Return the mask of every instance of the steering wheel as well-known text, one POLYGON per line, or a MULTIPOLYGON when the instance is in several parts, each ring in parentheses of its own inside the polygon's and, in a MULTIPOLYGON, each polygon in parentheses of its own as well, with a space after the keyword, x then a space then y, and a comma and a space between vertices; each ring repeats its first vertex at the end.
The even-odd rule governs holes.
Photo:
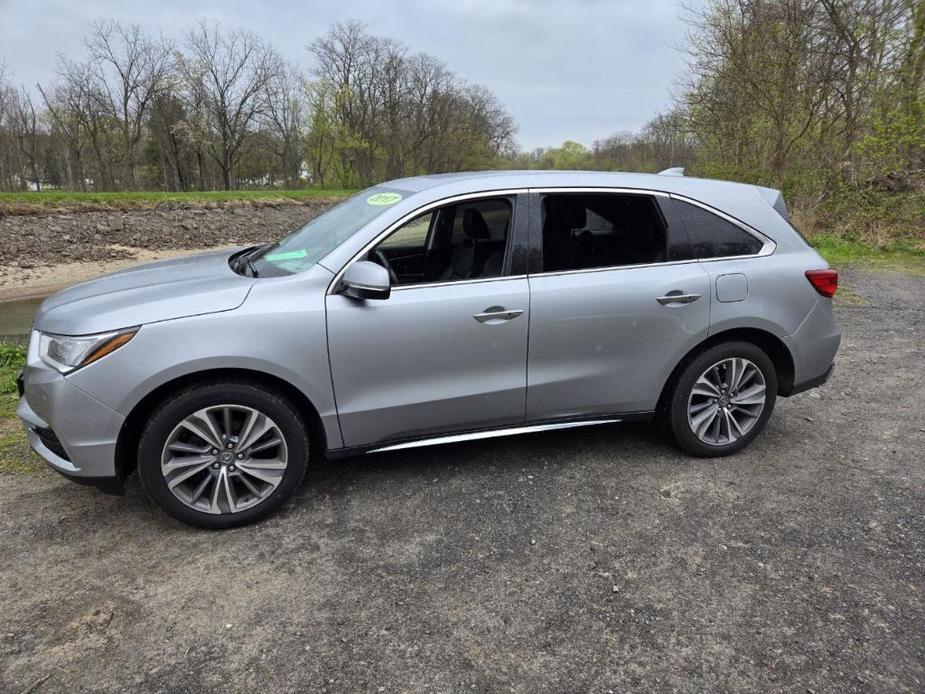
POLYGON ((381 250, 377 249, 373 251, 373 255, 380 265, 387 270, 390 279, 390 283, 396 286, 399 282, 398 277, 384 253, 381 250))

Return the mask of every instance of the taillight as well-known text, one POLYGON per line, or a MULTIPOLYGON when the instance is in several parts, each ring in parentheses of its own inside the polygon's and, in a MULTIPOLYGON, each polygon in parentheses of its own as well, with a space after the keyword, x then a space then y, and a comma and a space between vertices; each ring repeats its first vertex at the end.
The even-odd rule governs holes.
POLYGON ((838 285, 838 274, 837 270, 831 269, 806 270, 805 275, 814 288, 820 295, 831 298, 835 295, 838 285))

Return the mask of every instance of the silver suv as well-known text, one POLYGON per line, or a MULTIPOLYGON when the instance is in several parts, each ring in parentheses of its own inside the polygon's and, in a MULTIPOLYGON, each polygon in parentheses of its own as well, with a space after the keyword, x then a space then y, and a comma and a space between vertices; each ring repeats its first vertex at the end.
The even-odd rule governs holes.
POLYGON ((189 524, 228 528, 254 521, 281 505, 297 489, 310 459, 655 417, 678 447, 695 456, 724 456, 743 449, 764 429, 778 395, 788 396, 826 381, 841 338, 831 309, 838 276, 793 228, 779 191, 748 185, 688 178, 671 171, 663 175, 563 172, 493 172, 399 179, 361 192, 274 244, 156 263, 112 274, 58 293, 44 302, 35 319, 18 411, 34 448, 54 469, 71 479, 117 491, 136 467, 144 489, 164 511, 189 524))

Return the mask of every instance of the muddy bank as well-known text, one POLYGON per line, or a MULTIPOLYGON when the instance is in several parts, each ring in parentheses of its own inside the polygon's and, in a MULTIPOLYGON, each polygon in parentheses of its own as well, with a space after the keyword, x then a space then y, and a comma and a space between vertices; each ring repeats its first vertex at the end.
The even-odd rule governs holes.
POLYGON ((251 243, 275 239, 302 225, 333 203, 325 201, 299 205, 197 209, 160 209, 123 212, 75 212, 20 216, 0 216, 0 290, 5 298, 18 298, 65 286, 140 260, 147 260, 177 252, 251 243))

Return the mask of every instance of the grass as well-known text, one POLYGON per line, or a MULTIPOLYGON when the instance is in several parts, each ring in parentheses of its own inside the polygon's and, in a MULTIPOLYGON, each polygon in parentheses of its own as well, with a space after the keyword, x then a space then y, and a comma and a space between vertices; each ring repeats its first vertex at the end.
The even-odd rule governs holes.
POLYGON ((30 474, 41 469, 30 449, 23 429, 15 415, 15 411, 18 398, 15 380, 25 360, 25 348, 19 345, 0 343, 0 473, 9 473, 30 474))
POLYGON ((893 192, 871 189, 844 188, 831 193, 820 202, 808 203, 797 199, 793 207, 793 222, 833 266, 855 264, 873 269, 892 270, 925 276, 925 191, 893 192))
POLYGON ((888 270, 921 276, 925 276, 925 248, 906 241, 898 241, 881 248, 862 241, 855 241, 829 235, 821 234, 810 238, 810 242, 823 257, 834 267, 850 264, 857 265, 876 270, 888 270))
POLYGON ((60 208, 81 210, 100 209, 142 209, 154 207, 184 207, 221 206, 231 204, 301 204, 315 200, 343 198, 357 191, 347 189, 308 188, 296 190, 251 190, 188 192, 137 191, 129 192, 74 192, 62 191, 24 192, 0 192, 0 214, 25 214, 60 208))

